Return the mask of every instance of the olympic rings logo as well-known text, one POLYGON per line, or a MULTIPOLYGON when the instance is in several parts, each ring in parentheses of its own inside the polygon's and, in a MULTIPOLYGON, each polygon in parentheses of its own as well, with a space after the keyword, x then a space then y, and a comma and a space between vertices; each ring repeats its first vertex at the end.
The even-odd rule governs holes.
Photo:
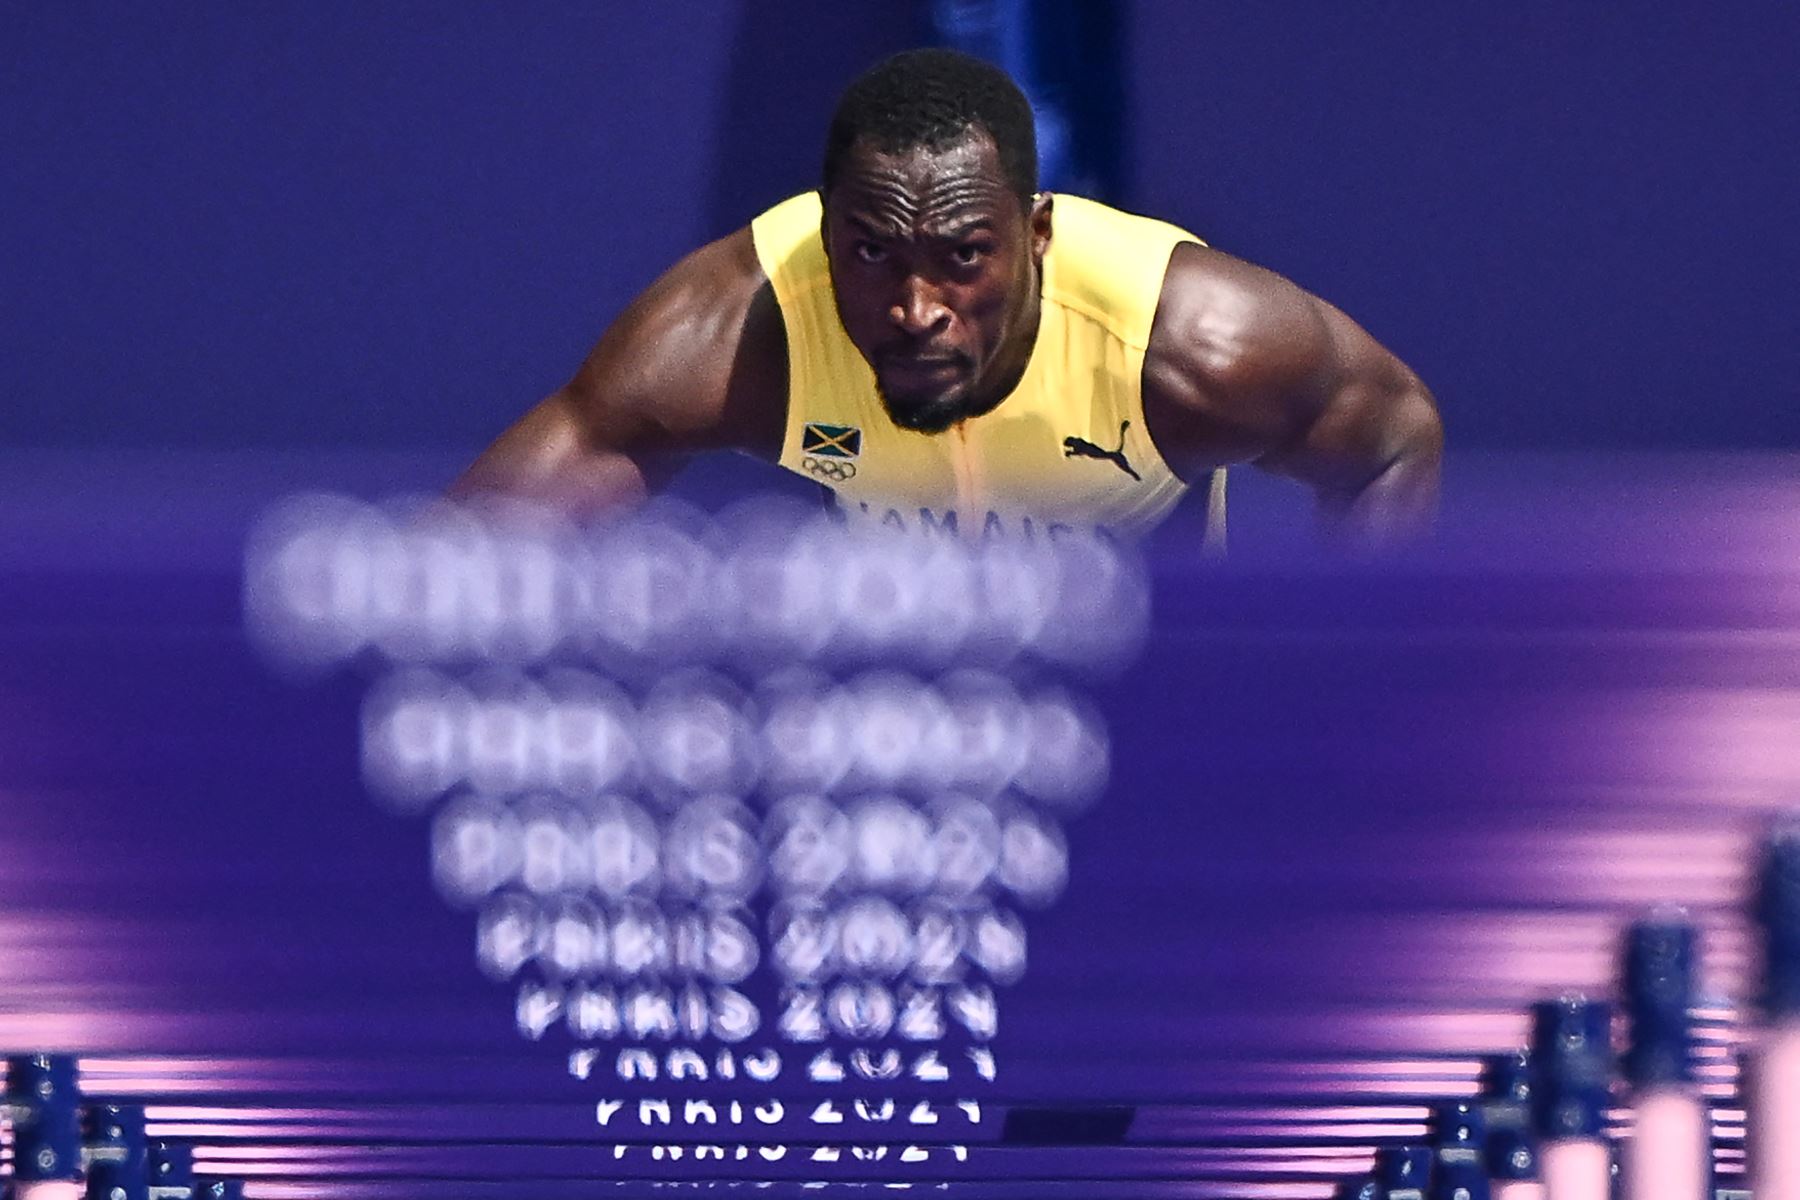
POLYGON ((831 482, 839 483, 848 481, 856 476, 856 467, 853 462, 824 457, 808 456, 803 458, 803 468, 806 472, 831 482))

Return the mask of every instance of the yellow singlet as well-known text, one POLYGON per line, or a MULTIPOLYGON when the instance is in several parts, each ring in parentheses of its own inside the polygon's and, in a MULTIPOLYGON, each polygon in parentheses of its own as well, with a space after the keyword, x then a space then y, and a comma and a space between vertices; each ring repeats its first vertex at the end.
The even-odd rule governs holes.
MULTIPOLYGON (((1199 240, 1179 228, 1072 196, 1056 195, 1051 244, 1043 263, 1041 323, 1029 363, 1017 387, 997 408, 934 436, 901 429, 886 416, 871 371, 840 322, 822 242, 820 197, 808 192, 777 205, 751 222, 756 251, 779 303, 786 329, 790 384, 781 465, 832 487, 845 513, 904 529, 933 528, 971 537, 1028 535, 1059 525, 1102 526, 1124 534, 1140 534, 1166 515, 1185 489, 1152 444, 1143 417, 1141 372, 1169 256, 1178 242, 1199 240)), ((1224 527, 1224 471, 1216 471, 1208 498, 1207 543, 1222 546, 1224 527)))

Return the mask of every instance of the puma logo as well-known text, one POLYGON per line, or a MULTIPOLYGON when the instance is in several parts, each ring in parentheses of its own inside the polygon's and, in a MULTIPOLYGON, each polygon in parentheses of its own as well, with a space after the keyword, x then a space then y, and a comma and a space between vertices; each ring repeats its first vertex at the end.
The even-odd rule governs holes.
POLYGON ((1127 420, 1121 422, 1118 449, 1108 450, 1079 437, 1070 436, 1063 439, 1065 457, 1085 457, 1111 461, 1133 479, 1141 482, 1141 477, 1132 467, 1123 451, 1124 436, 1131 423, 1127 420))

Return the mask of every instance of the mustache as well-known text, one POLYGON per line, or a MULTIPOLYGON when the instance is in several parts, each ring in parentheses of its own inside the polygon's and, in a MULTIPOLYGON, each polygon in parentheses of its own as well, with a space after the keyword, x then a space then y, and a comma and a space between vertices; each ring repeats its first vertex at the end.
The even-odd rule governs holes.
POLYGON ((909 365, 947 363, 963 364, 969 361, 969 357, 965 352, 948 348, 941 349, 922 346, 894 346, 879 351, 876 356, 878 362, 886 364, 909 365))

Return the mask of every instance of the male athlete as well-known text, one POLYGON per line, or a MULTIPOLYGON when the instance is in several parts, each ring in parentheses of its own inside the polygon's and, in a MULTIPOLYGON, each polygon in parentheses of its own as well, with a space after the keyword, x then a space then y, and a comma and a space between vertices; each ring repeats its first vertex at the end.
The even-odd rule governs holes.
POLYGON ((1435 507, 1443 432, 1431 397, 1416 375, 1341 312, 1278 276, 1207 247, 1180 229, 1071 196, 1037 193, 1033 114, 1020 90, 998 68, 948 50, 911 50, 880 63, 849 86, 829 126, 821 190, 792 198, 673 266, 611 325, 572 382, 526 413, 458 481, 459 494, 501 489, 585 513, 640 501, 685 453, 730 447, 821 481, 848 515, 908 529, 953 529, 965 536, 1026 536, 1060 522, 1140 532, 1162 518, 1190 483, 1209 486, 1209 542, 1222 536, 1225 465, 1246 461, 1309 483, 1328 528, 1357 545, 1378 547, 1423 531, 1435 507))

